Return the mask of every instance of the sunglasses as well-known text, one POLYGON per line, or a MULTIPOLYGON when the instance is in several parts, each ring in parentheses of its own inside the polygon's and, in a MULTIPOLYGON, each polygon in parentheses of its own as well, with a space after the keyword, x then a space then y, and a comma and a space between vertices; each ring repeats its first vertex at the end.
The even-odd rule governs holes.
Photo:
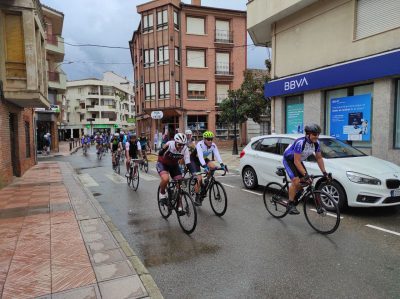
POLYGON ((176 146, 179 147, 183 147, 185 145, 181 143, 176 143, 176 146))
POLYGON ((213 141, 213 138, 205 138, 205 140, 209 141, 213 141))

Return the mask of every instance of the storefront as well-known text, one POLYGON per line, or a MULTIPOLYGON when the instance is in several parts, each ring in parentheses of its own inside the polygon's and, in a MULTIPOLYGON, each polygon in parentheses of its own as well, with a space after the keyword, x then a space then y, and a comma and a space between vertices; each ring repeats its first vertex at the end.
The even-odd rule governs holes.
POLYGON ((302 133, 304 124, 312 122, 320 124, 325 134, 330 135, 349 142, 369 154, 400 164, 400 50, 398 49, 367 57, 271 81, 265 84, 265 97, 273 99, 273 131, 277 133, 302 133))

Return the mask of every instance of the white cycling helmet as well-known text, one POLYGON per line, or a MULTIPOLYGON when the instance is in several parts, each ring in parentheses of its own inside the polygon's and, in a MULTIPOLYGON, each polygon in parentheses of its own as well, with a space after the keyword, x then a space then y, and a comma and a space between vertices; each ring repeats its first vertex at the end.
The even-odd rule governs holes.
POLYGON ((187 143, 187 139, 186 135, 185 135, 181 133, 176 133, 178 134, 175 134, 174 138, 175 142, 183 144, 186 144, 187 143))
POLYGON ((119 135, 119 133, 114 133, 114 136, 118 137, 119 135))
POLYGON ((189 129, 185 131, 185 134, 188 135, 192 135, 193 134, 191 130, 190 131, 189 129))

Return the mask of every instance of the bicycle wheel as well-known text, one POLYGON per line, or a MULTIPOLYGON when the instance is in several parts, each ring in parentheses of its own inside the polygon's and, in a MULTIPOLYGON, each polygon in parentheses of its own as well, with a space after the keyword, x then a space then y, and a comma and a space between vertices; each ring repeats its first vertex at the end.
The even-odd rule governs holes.
POLYGON ((182 206, 184 213, 183 215, 179 215, 177 212, 179 223, 182 229, 186 234, 190 234, 195 230, 197 223, 197 212, 192 200, 189 194, 185 191, 181 191, 181 194, 180 194, 182 202, 182 206))
POLYGON ((168 205, 162 204, 160 201, 159 195, 160 193, 160 187, 158 187, 157 196, 157 201, 160 213, 163 218, 166 219, 171 215, 172 211, 173 210, 169 208, 168 205))
POLYGON ((273 217, 278 218, 282 218, 287 215, 288 211, 287 212, 287 207, 288 195, 285 189, 281 184, 277 183, 268 183, 264 189, 263 198, 265 206, 267 210, 273 217))
POLYGON ((143 166, 146 173, 148 173, 149 167, 147 159, 144 161, 144 162, 143 166))
POLYGON ((116 173, 120 174, 120 165, 119 162, 116 166, 116 173))
POLYGON ((336 202, 334 200, 329 194, 323 191, 314 191, 306 195, 304 202, 304 214, 309 225, 315 230, 320 233, 325 234, 330 234, 336 231, 339 225, 340 221, 340 212, 336 202))
POLYGON ((227 207, 227 197, 225 189, 221 183, 215 180, 209 191, 209 198, 211 207, 213 211, 216 215, 220 217, 224 215, 226 211, 227 207))
POLYGON ((195 188, 197 181, 197 177, 193 176, 194 177, 191 177, 187 185, 187 190, 191 197, 194 198, 196 194, 195 189, 195 188))
POLYGON ((131 185, 133 190, 136 191, 138 189, 139 183, 139 171, 138 167, 135 166, 134 170, 132 172, 132 176, 131 185))

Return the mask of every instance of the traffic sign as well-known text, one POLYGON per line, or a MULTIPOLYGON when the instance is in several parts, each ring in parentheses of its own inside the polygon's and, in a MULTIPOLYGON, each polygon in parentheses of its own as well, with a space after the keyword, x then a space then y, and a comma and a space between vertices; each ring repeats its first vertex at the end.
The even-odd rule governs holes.
POLYGON ((163 117, 163 112, 161 111, 155 111, 151 112, 151 118, 154 119, 162 119, 163 117))

